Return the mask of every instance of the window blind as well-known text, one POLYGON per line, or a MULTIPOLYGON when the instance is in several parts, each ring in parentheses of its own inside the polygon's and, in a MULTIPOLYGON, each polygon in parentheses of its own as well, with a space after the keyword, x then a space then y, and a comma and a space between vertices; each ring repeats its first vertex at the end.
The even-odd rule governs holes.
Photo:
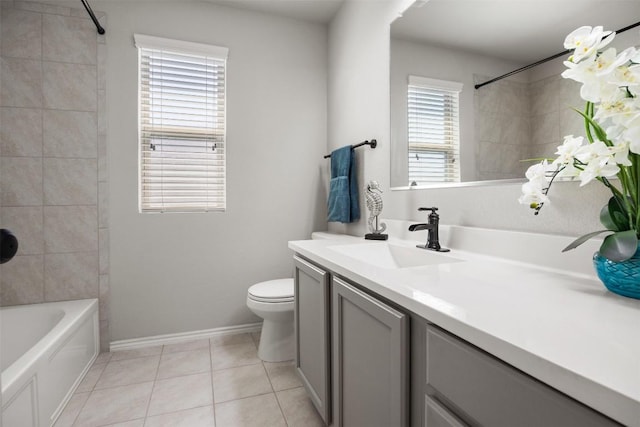
POLYGON ((139 54, 139 100, 140 212, 191 212, 224 211, 226 207, 226 131, 225 100, 226 48, 139 35, 134 35, 139 54))
POLYGON ((459 153, 459 95, 463 84, 414 76, 409 76, 408 93, 408 170, 409 185, 416 185, 441 182, 460 182, 459 153))

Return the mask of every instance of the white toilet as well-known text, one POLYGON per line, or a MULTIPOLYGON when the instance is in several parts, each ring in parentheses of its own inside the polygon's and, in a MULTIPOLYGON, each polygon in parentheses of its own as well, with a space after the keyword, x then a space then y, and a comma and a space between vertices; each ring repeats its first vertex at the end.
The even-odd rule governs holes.
POLYGON ((285 361, 294 359, 294 278, 286 278, 267 281, 258 283, 250 287, 247 294, 247 307, 258 316, 264 319, 258 352, 258 356, 262 361, 275 362, 285 361))

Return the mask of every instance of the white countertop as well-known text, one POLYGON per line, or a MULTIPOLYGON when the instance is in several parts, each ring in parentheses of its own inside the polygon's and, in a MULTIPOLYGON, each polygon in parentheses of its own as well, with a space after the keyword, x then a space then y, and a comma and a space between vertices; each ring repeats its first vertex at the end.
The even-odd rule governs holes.
MULTIPOLYGON (((310 260, 367 288, 479 347, 532 376, 622 423, 634 427, 640 427, 640 301, 619 296, 607 291, 597 279, 584 274, 564 274, 557 269, 542 268, 520 262, 453 249, 448 255, 465 261, 401 269, 381 268, 333 250, 331 246, 357 243, 370 244, 380 243, 359 238, 343 236, 335 239, 294 241, 289 242, 289 248, 310 260)), ((416 242, 390 239, 395 244, 413 247, 416 242)), ((561 257, 558 251, 549 247, 550 257, 561 257)))

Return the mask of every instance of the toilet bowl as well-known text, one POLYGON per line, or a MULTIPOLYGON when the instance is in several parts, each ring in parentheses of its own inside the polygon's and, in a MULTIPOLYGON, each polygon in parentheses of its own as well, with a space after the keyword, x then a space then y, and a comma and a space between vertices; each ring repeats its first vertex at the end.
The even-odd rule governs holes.
POLYGON ((293 320, 294 302, 294 278, 286 278, 267 281, 258 283, 250 287, 247 293, 247 307, 258 316, 264 319, 259 343, 258 356, 262 361, 276 362, 292 360, 294 356, 294 324, 293 320))

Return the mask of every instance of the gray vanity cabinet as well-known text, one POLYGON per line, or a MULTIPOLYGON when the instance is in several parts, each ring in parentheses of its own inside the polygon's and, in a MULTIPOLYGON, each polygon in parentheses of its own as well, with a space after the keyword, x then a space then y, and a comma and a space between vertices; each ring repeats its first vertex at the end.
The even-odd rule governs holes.
POLYGON ((334 277, 332 281, 333 360, 334 425, 340 427, 351 427, 362 426, 373 427, 406 426, 408 421, 408 319, 406 315, 342 280, 334 277))
POLYGON ((602 427, 619 425, 612 420, 559 392, 433 325, 427 324, 426 329, 426 373, 424 419, 424 427, 461 426, 524 427, 602 427))
POLYGON ((303 383, 312 402, 326 424, 330 424, 331 418, 330 378, 331 380, 330 361, 330 273, 297 256, 294 256, 295 269, 294 286, 295 301, 294 316, 296 349, 295 354, 296 369, 303 383))
POLYGON ((616 422, 431 323, 416 314, 399 308, 368 291, 296 255, 295 260, 295 308, 296 368, 311 400, 327 425, 339 427, 455 427, 481 426, 492 427, 596 427, 620 426, 616 422))

